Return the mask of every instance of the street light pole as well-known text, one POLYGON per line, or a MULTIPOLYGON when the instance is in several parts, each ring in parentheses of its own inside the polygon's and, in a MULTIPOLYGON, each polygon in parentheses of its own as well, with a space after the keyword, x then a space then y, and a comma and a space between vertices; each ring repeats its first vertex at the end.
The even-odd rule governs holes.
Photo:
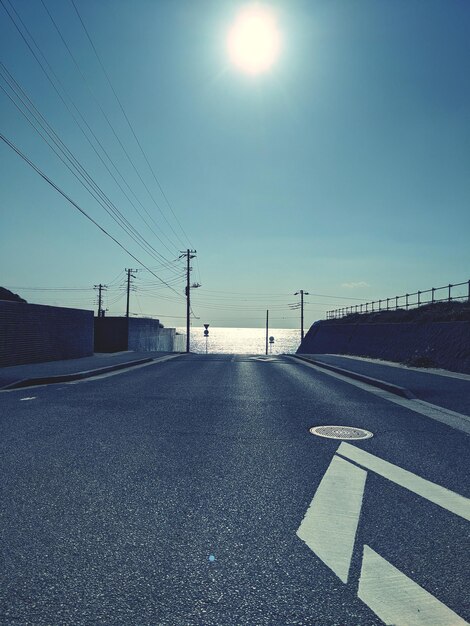
POLYGON ((301 307, 300 305, 301 311, 301 341, 303 341, 304 337, 304 295, 309 295, 309 293, 303 290, 299 290, 301 291, 295 293, 294 295, 299 295, 300 293, 301 299, 301 307))
POLYGON ((129 318, 129 311, 130 297, 130 293, 131 279, 136 277, 134 276, 132 272, 136 272, 139 270, 135 269, 126 269, 127 275, 127 292, 126 313, 126 318, 129 318))
POLYGON ((189 353, 190 351, 190 315, 191 311, 190 300, 190 292, 191 288, 196 288, 202 286, 195 282, 192 286, 190 283, 190 275, 191 269, 190 264, 190 260, 196 256, 196 250, 187 249, 186 251, 181 253, 180 258, 186 257, 187 261, 187 282, 185 290, 186 294, 186 328, 187 332, 186 341, 186 352, 189 353))
POLYGON ((94 289, 98 289, 98 308, 97 317, 99 318, 103 316, 102 299, 102 292, 106 290, 107 289, 107 285, 100 284, 98 285, 94 285, 94 289))

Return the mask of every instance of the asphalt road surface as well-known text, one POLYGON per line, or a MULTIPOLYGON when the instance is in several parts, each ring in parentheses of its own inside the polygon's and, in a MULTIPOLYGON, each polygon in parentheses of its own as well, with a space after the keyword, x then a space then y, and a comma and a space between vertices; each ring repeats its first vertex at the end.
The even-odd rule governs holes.
POLYGON ((469 435, 289 358, 222 355, 184 355, 173 360, 84 381, 0 393, 1 542, 0 623, 10 625, 277 625, 457 625, 469 620, 469 435), (329 424, 364 428, 374 434, 370 439, 347 442, 311 435, 310 427, 329 424))

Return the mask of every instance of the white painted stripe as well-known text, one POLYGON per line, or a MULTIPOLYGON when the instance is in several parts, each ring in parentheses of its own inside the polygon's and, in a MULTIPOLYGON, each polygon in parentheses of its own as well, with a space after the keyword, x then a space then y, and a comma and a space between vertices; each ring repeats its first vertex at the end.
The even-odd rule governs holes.
POLYGON ((335 572, 343 583, 347 582, 350 565, 360 513, 367 473, 363 470, 340 458, 335 455, 322 479, 308 510, 298 530, 297 534, 322 561, 335 572))
POLYGON ((342 442, 336 452, 349 459, 410 491, 465 519, 470 521, 470 499, 458 494, 402 468, 347 443, 342 442))
POLYGON ((124 368, 118 369, 110 372, 99 374, 82 379, 71 381, 64 384, 73 385, 96 381, 97 380, 115 376, 126 373, 160 363, 173 359, 177 358, 181 356, 180 354, 174 354, 154 359, 151 361, 138 365, 131 366, 124 368))
POLYGON ((184 356, 187 353, 176 353, 153 359, 153 360, 146 363, 135 366, 131 366, 103 374, 98 374, 88 378, 80 379, 74 381, 64 382, 45 383, 40 385, 34 385, 27 387, 0 390, 0 394, 8 393, 23 392, 30 389, 35 389, 41 387, 61 384, 64 385, 71 385, 84 383, 88 381, 92 381, 101 378, 105 378, 117 375, 141 368, 160 363, 169 360, 184 356))
POLYGON ((369 606, 374 613, 387 625, 400 626, 468 626, 467 622, 411 579, 397 569, 369 547, 365 545, 358 591, 358 597, 369 606))
POLYGON ((376 359, 356 356, 335 354, 327 354, 323 355, 312 355, 313 358, 324 356, 330 356, 343 358, 352 360, 369 362, 378 365, 382 365, 399 369, 438 376, 463 380, 470 381, 470 374, 466 374, 438 368, 420 368, 380 359, 376 359))
MULTIPOLYGON (((470 435, 470 417, 464 414, 459 413, 443 407, 440 407, 431 403, 415 398, 417 399, 410 400, 411 404, 411 410, 441 422, 466 433, 470 435)), ((403 406, 407 406, 405 403, 403 406)))
POLYGON ((313 369, 325 375, 330 376, 366 391, 381 398, 437 421, 445 424, 450 427, 470 435, 470 417, 466 415, 417 399, 406 399, 395 395, 386 391, 337 373, 317 366, 311 363, 292 357, 286 357, 299 364, 313 369))
POLYGON ((27 401, 36 399, 36 396, 32 396, 34 397, 28 397, 20 398, 20 401, 27 401))

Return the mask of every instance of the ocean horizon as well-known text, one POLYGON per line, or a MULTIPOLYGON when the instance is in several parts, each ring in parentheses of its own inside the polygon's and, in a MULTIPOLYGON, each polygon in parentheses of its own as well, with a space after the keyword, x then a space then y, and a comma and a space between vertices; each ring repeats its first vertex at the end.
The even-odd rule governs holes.
MULTIPOLYGON (((204 327, 191 327, 191 352, 202 354, 226 354, 234 353, 243 354, 265 354, 265 343, 266 333, 265 328, 243 328, 209 327, 209 336, 206 341, 204 334, 204 327)), ((269 345, 268 350, 270 354, 295 353, 300 344, 300 329, 276 329, 269 329, 269 336, 274 337, 274 343, 269 345)), ((179 327, 176 331, 186 334, 186 327, 179 327)))

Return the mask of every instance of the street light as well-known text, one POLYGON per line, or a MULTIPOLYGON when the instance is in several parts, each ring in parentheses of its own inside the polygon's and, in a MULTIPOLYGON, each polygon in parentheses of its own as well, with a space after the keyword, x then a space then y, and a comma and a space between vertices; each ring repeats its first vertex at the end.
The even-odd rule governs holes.
POLYGON ((301 311, 301 341, 303 341, 304 337, 304 295, 309 295, 309 293, 303 290, 298 291, 300 292, 295 292, 294 296, 295 295, 299 295, 300 293, 301 299, 301 307, 300 305, 301 311))

